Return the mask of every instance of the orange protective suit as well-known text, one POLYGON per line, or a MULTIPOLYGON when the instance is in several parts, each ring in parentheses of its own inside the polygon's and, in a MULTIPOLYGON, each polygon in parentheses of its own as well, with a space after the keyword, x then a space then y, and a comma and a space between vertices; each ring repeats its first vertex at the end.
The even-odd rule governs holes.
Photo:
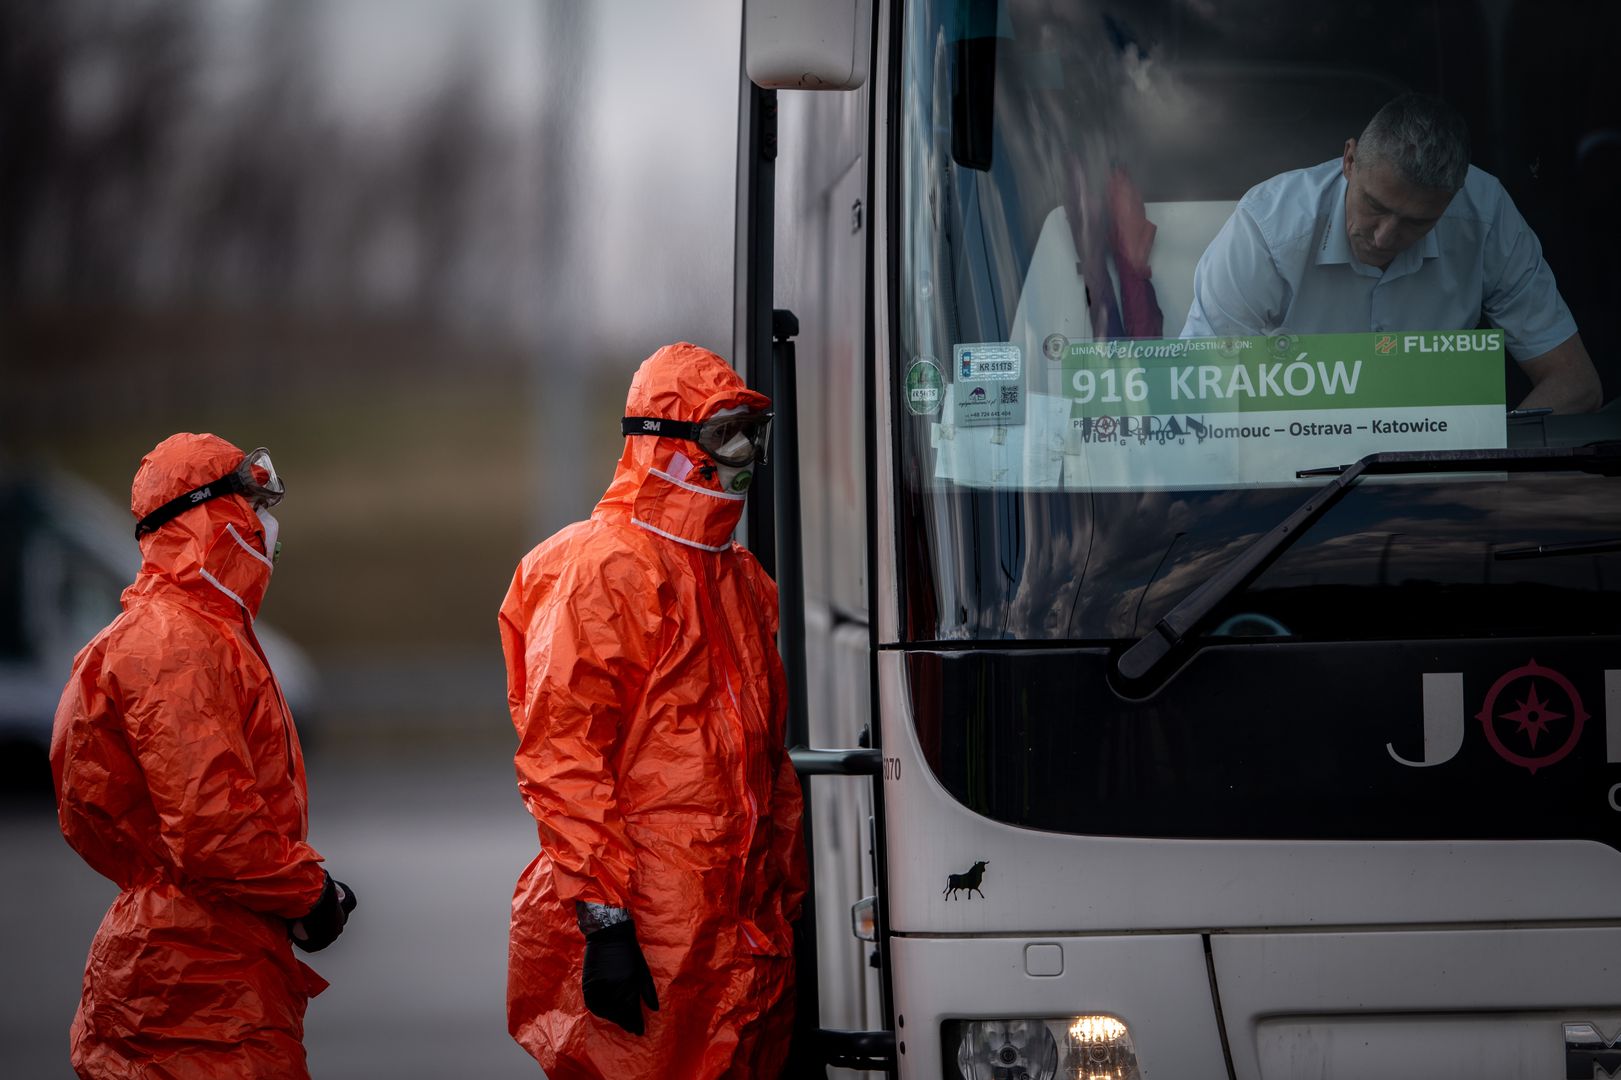
MULTIPOLYGON (((123 613, 78 654, 56 715, 50 751, 62 832, 87 863, 122 889, 92 941, 71 1038, 71 1060, 80 1077, 154 1080, 307 1078, 302 1032, 306 1000, 327 984, 293 956, 285 919, 306 915, 322 895, 321 857, 307 843, 307 785, 297 733, 251 625, 271 574, 258 519, 246 500, 235 495, 204 501, 141 539, 142 570, 122 598, 123 613)), ((131 507, 137 517, 238 467, 244 452, 216 436, 185 433, 164 440, 143 461, 134 479, 131 507)))
MULTIPOLYGON (((701 450, 683 439, 629 436, 612 483, 589 520, 569 526, 535 548, 521 562, 499 614, 511 709, 519 738, 516 762, 519 790, 537 822, 541 852, 522 873, 513 898, 508 987, 508 1028, 554 1080, 747 1077, 769 1080, 783 1067, 792 1030, 792 929, 805 889, 799 784, 784 748, 785 684, 776 645, 777 589, 750 552, 729 540, 744 507, 744 496, 722 492, 701 450), (581 986, 584 939, 576 921, 576 900, 629 909, 656 986, 661 1011, 646 1013, 646 1035, 635 1036, 586 1011, 581 986)), ((664 347, 643 363, 631 386, 626 415, 697 421, 734 406, 769 407, 715 354, 686 343, 664 347)))

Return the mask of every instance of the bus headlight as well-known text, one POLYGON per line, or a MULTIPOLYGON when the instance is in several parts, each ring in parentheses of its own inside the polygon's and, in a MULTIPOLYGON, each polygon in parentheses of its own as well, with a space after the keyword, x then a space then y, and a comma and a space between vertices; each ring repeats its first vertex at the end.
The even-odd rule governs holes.
POLYGON ((1127 1026, 1115 1017, 1096 1014, 1058 1018, 1032 1018, 946 1021, 942 1031, 946 1061, 956 1062, 956 1074, 947 1073, 948 1080, 1140 1080, 1133 1044, 1127 1026))

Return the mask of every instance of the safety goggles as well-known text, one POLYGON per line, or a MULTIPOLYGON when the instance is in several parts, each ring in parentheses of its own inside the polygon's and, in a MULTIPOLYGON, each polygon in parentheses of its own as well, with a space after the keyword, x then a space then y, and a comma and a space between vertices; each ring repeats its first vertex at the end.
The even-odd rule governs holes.
POLYGON ((214 481, 191 490, 163 504, 137 522, 135 533, 137 538, 155 530, 190 508, 219 497, 235 494, 242 495, 257 509, 268 508, 280 502, 285 493, 284 483, 276 472, 267 449, 261 446, 248 453, 233 471, 214 481))
POLYGON ((774 413, 769 412, 752 412, 731 416, 715 417, 700 423, 653 417, 623 417, 622 432, 625 436, 644 435, 678 438, 694 442, 717 463, 731 467, 741 467, 757 461, 764 463, 767 458, 770 428, 774 413), (740 435, 746 439, 746 446, 728 450, 740 435))

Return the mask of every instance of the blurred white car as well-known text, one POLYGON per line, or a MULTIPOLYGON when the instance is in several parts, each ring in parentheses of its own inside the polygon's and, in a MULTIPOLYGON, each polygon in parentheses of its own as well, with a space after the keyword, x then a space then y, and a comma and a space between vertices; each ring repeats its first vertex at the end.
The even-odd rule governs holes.
MULTIPOLYGON (((141 563, 130 514, 84 482, 60 470, 23 471, 0 464, 0 794, 26 793, 50 786, 47 755, 55 709, 76 653, 118 614, 121 591, 133 581, 141 563)), ((286 637, 259 620, 254 628, 302 732, 318 698, 318 677, 309 657, 286 637)))

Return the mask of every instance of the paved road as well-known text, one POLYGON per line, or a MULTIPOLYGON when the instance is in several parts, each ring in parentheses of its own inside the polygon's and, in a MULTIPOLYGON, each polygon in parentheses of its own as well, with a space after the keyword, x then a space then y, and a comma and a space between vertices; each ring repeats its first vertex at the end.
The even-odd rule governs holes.
MULTIPOLYGON (((333 986, 312 1002, 307 1019, 306 1044, 313 1076, 362 1080, 533 1080, 542 1073, 505 1031, 504 986, 508 904, 513 884, 537 844, 513 785, 510 759, 500 746, 466 760, 356 760, 348 748, 344 760, 311 759, 312 840, 337 875, 355 886, 361 906, 351 927, 333 948, 308 960, 333 986)), ((87 949, 115 888, 85 867, 60 838, 50 806, 10 808, 0 818, 0 846, 7 888, 0 890, 0 1076, 22 1080, 73 1080, 65 1046, 87 949)))

